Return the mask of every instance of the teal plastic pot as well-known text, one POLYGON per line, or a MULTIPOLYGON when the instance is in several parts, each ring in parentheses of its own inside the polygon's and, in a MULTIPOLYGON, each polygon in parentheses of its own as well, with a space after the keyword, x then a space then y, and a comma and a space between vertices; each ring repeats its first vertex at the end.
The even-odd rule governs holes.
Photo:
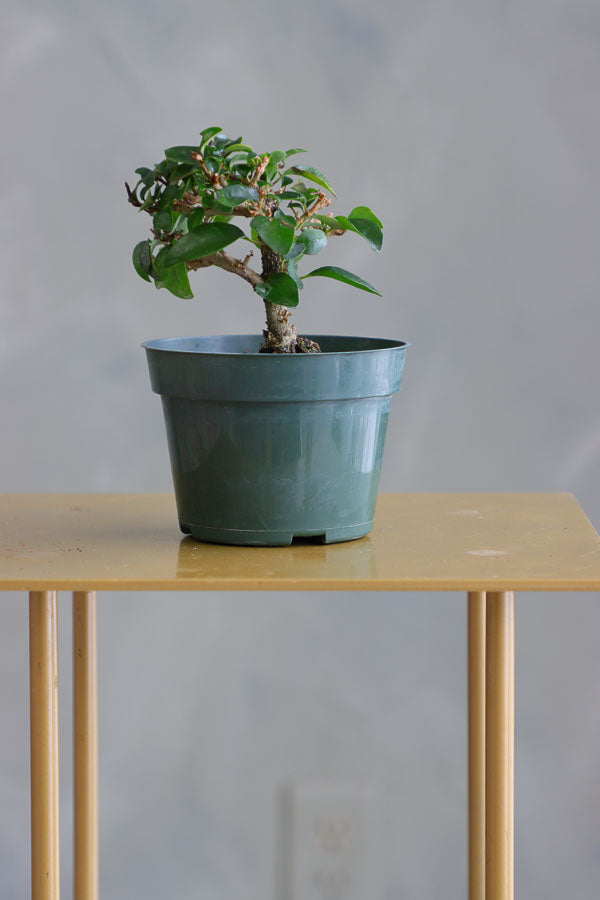
POLYGON ((290 544, 294 538, 312 538, 326 543, 350 540, 365 536, 372 528, 391 397, 400 387, 407 345, 402 341, 340 336, 314 336, 323 351, 318 354, 260 354, 261 335, 232 335, 154 340, 145 343, 152 388, 162 398, 178 513, 181 530, 199 540, 229 544, 270 546, 290 544))

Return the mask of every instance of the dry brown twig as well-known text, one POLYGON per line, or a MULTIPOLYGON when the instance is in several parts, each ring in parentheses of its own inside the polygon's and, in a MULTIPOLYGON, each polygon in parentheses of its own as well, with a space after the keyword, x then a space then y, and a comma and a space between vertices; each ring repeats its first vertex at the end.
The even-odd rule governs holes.
POLYGON ((243 260, 231 256, 224 251, 220 251, 197 260, 187 262, 187 269, 194 270, 214 265, 241 277, 253 286, 263 283, 263 278, 247 264, 252 254, 252 252, 243 260))
POLYGON ((303 225, 314 216, 321 209, 327 207, 331 204, 331 200, 322 192, 320 192, 316 201, 306 212, 297 219, 297 225, 303 225))
POLYGON ((210 171, 205 162, 203 155, 199 152, 195 151, 191 151, 191 158, 195 160, 199 163, 201 169, 206 176, 208 180, 212 182, 214 173, 210 171))
POLYGON ((269 154, 265 154, 262 158, 254 173, 248 181, 248 186, 256 186, 260 178, 266 169, 269 163, 270 158, 269 154))

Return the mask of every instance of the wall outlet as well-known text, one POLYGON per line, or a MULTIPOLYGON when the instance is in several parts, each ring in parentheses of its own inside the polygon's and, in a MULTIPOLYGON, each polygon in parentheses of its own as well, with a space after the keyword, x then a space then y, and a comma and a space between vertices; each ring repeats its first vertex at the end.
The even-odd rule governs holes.
POLYGON ((285 891, 286 900, 375 900, 373 872, 373 829, 374 799, 372 790, 363 783, 300 782, 293 785, 289 798, 287 831, 289 847, 286 854, 285 891))

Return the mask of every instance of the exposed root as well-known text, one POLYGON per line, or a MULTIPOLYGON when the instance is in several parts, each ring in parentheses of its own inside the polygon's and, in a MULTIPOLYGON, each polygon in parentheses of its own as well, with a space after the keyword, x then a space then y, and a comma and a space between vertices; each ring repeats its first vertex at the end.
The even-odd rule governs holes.
POLYGON ((277 340, 273 333, 267 330, 263 330, 264 341, 260 349, 259 353, 317 353, 321 352, 319 344, 315 341, 303 336, 297 336, 295 326, 289 326, 289 335, 284 342, 277 340))

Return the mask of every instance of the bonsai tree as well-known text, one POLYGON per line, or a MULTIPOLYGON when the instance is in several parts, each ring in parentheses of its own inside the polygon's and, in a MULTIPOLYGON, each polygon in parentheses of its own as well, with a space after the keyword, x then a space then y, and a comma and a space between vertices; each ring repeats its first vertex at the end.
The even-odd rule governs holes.
POLYGON ((297 306, 304 279, 317 276, 330 278, 380 296, 379 292, 362 278, 338 266, 322 266, 299 276, 298 264, 304 256, 314 256, 326 247, 329 238, 351 231, 368 241, 373 250, 380 251, 383 244, 382 223, 367 206, 356 206, 347 216, 325 213, 335 193, 324 175, 312 166, 288 163, 289 159, 307 151, 300 149, 279 150, 259 155, 240 138, 231 140, 216 126, 204 129, 196 146, 174 146, 165 151, 164 159, 152 168, 142 167, 135 170, 139 178, 133 189, 125 183, 129 203, 152 216, 151 237, 138 243, 133 250, 133 265, 141 277, 181 298, 193 298, 187 272, 214 265, 245 279, 264 302, 267 326, 261 352, 291 353, 320 351, 316 342, 298 336, 289 310, 297 306), (238 258, 224 249, 240 239, 250 244, 249 252, 238 258), (261 272, 249 265, 255 252, 260 255, 261 272), (231 220, 248 220, 249 234, 231 220))

